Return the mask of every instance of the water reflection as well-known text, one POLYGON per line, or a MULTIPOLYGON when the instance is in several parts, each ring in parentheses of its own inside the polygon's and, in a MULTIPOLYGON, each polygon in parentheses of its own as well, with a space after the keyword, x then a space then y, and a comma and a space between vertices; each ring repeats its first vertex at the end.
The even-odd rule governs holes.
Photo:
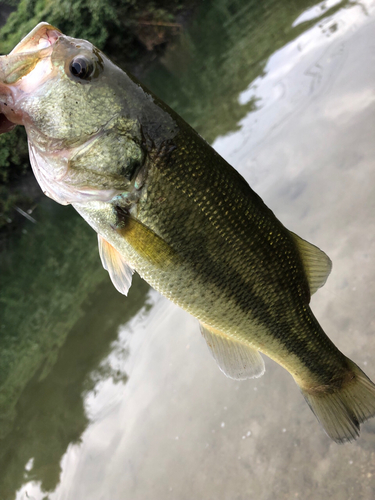
POLYGON ((93 232, 82 223, 71 208, 65 209, 44 198, 33 214, 36 224, 27 221, 23 229, 23 233, 8 241, 8 247, 2 250, 0 265, 1 279, 0 302, 1 331, 0 340, 0 437, 5 437, 12 427, 12 421, 16 415, 15 406, 20 395, 31 378, 38 372, 40 378, 46 377, 55 362, 60 348, 64 343, 70 330, 83 313, 82 306, 88 295, 105 278, 105 274, 98 264, 99 260, 93 244, 95 240, 93 232))
MULTIPOLYGON (((127 301, 115 291, 100 267, 94 235, 87 225, 66 208, 51 203, 38 215, 36 228, 16 241, 2 269, 2 302, 6 321, 1 336, 0 406, 3 420, 0 454, 0 491, 6 499, 98 499, 191 498, 297 498, 368 499, 375 494, 375 422, 366 423, 360 441, 347 447, 336 447, 322 433, 288 374, 268 360, 264 378, 243 383, 226 379, 218 370, 199 336, 195 320, 163 300, 158 300, 143 282, 136 279, 127 301)), ((374 32, 375 2, 258 1, 222 1, 204 4, 195 24, 147 75, 148 85, 194 125, 246 178, 289 228, 324 248, 334 261, 334 270, 327 284, 314 298, 314 310, 335 343, 375 378, 372 301, 375 291, 373 260, 375 254, 373 185, 374 69, 371 42, 374 32)))
POLYGON ((2 252, 1 267, 2 284, 1 288, 0 385, 0 434, 2 438, 0 449, 0 498, 13 498, 15 492, 26 480, 38 481, 43 491, 51 491, 58 485, 60 474, 60 461, 70 442, 78 442, 89 422, 90 414, 84 408, 84 395, 90 393, 100 380, 111 379, 114 383, 127 381, 123 366, 115 367, 106 359, 113 350, 112 342, 118 337, 118 326, 127 322, 144 308, 149 286, 136 277, 127 301, 113 289, 106 273, 101 267, 96 246, 96 234, 69 208, 61 207, 48 200, 43 200, 33 214, 37 224, 25 224, 22 235, 8 242, 8 248, 2 252))
POLYGON ((311 21, 316 21, 324 17, 328 14, 332 14, 339 8, 341 8, 349 3, 344 0, 325 0, 321 2, 306 10, 293 22, 292 27, 296 27, 300 24, 311 21))
MULTIPOLYGON (((265 73, 265 67, 268 59, 271 55, 310 27, 310 23, 304 23, 294 29, 293 24, 300 14, 315 4, 314 0, 296 0, 289 2, 266 0, 261 2, 245 0, 221 0, 202 4, 193 26, 181 36, 178 43, 168 51, 162 61, 154 66, 143 81, 160 96, 195 128, 209 142, 213 142, 215 138, 240 129, 239 121, 250 112, 256 109, 258 103, 256 97, 245 102, 239 101, 238 95, 245 90, 249 83, 265 73)), ((321 10, 322 17, 331 13, 330 7, 321 10)), ((340 2, 342 6, 350 2, 340 2)))
MULTIPOLYGON (((65 344, 61 347, 56 364, 41 381, 39 372, 34 376, 25 389, 16 406, 17 415, 12 430, 1 443, 0 456, 0 490, 6 498, 11 498, 15 491, 25 482, 33 481, 38 483, 42 491, 53 491, 59 482, 61 470, 60 462, 70 443, 78 443, 90 420, 100 418, 100 413, 111 409, 111 397, 110 384, 126 383, 127 376, 125 360, 128 354, 126 340, 118 337, 119 325, 125 324, 142 311, 147 312, 152 302, 147 301, 148 285, 135 276, 135 284, 125 304, 122 295, 113 292, 111 283, 104 283, 86 299, 83 309, 84 315, 71 330, 65 344), (105 400, 99 401, 100 411, 95 410, 95 395, 102 392, 101 385, 107 383, 105 400), (113 357, 117 358, 118 366, 113 363, 113 357), (117 351, 121 343, 121 352, 117 351)), ((127 336, 132 333, 128 329, 127 336)))

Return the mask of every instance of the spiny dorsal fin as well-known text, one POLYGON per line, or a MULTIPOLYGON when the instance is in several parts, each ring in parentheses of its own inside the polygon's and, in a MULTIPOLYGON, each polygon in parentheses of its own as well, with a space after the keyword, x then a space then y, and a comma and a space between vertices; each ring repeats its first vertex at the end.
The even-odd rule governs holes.
POLYGON ((307 276, 311 295, 315 293, 318 289, 324 285, 332 269, 332 263, 329 257, 324 252, 314 245, 304 240, 294 233, 292 231, 291 234, 297 244, 304 266, 307 276))
POLYGON ((207 326, 200 323, 201 332, 207 343, 209 350, 223 373, 230 378, 240 380, 259 377, 264 374, 265 368, 263 359, 257 350, 247 344, 232 338, 207 326))
POLYGON ((102 237, 98 233, 98 242, 99 252, 103 267, 107 270, 114 285, 119 292, 126 296, 131 285, 133 270, 126 262, 120 253, 102 237))

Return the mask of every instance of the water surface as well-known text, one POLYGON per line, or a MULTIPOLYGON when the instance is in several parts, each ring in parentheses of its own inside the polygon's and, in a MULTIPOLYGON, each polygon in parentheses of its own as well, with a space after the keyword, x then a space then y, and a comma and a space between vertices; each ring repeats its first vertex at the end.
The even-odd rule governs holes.
MULTIPOLYGON (((193 498, 229 500, 267 499, 372 499, 375 494, 375 420, 363 424, 361 438, 353 444, 338 446, 326 437, 288 373, 266 358, 266 374, 260 379, 240 382, 227 379, 216 366, 202 340, 196 321, 136 278, 127 299, 116 292, 100 265, 94 232, 70 209, 46 200, 33 211, 37 224, 28 223, 2 256, 0 367, 0 499, 70 500, 75 499, 189 500, 193 498)), ((185 117, 247 180, 287 227, 323 249, 333 259, 333 271, 327 283, 312 299, 313 311, 335 344, 375 379, 375 347, 373 301, 375 294, 375 139, 375 1, 275 1, 257 2, 224 0, 203 5, 193 24, 144 77, 146 84, 185 117)))

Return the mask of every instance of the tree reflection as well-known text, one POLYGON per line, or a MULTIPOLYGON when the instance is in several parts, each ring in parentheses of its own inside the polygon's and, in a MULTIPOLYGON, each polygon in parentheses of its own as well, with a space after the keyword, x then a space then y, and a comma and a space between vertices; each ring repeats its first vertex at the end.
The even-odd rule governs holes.
MULTIPOLYGON (((311 0, 299 0, 283 1, 267 0, 260 2, 256 0, 217 0, 213 2, 202 2, 198 13, 191 27, 183 33, 175 44, 169 46, 163 58, 154 65, 142 81, 178 113, 211 144, 217 137, 239 129, 239 121, 260 105, 254 97, 245 104, 239 102, 239 94, 245 90, 251 82, 263 74, 268 58, 279 49, 316 23, 317 19, 302 23, 293 28, 294 22, 302 12, 318 2, 311 0)), ((345 0, 324 11, 319 20, 332 14, 352 2, 345 0)))
MULTIPOLYGON (((24 390, 16 406, 17 414, 12 431, 1 441, 0 454, 0 490, 6 499, 13 498, 17 490, 27 481, 40 481, 42 490, 53 491, 58 484, 61 472, 60 463, 69 443, 77 443, 89 423, 84 407, 84 394, 93 389, 100 376, 104 379, 113 375, 118 382, 120 373, 112 373, 110 367, 104 370, 102 362, 111 351, 111 344, 117 337, 119 325, 127 322, 144 307, 149 286, 135 275, 133 285, 126 300, 114 290, 111 283, 104 284, 88 297, 83 307, 84 315, 71 330, 66 342, 60 350, 56 363, 46 376, 40 381, 41 367, 24 390), (25 471, 25 465, 33 458, 31 471, 25 471), (89 375, 94 372, 95 378, 89 375)), ((127 374, 121 373, 121 382, 125 383, 127 374)))

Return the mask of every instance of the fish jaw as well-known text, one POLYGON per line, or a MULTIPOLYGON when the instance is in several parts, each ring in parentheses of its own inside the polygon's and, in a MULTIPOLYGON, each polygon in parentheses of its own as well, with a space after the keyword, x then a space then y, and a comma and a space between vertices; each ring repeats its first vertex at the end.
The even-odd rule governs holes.
POLYGON ((62 34, 60 30, 45 22, 41 22, 27 35, 18 43, 10 53, 13 55, 19 53, 32 52, 46 48, 53 45, 62 34))
MULTIPOLYGON (((43 84, 57 74, 57 69, 53 66, 51 58, 53 47, 61 34, 59 30, 46 23, 39 23, 8 55, 0 56, 0 134, 11 131, 17 125, 24 125, 26 129, 33 128, 33 119, 27 111, 27 101, 32 99, 39 88, 43 91, 43 84)), ((34 159, 33 151, 29 140, 30 159, 33 169, 43 191, 57 202, 66 204, 63 196, 59 193, 59 189, 50 189, 51 180, 43 169, 44 164, 38 166, 34 159)), ((59 166, 55 175, 61 175, 61 171, 66 169, 66 162, 61 154, 59 160, 53 162, 59 166)), ((51 178, 54 184, 55 178, 51 178)))
POLYGON ((31 165, 35 176, 44 194, 58 203, 63 205, 67 205, 77 203, 84 203, 93 200, 101 202, 109 202, 124 191, 113 188, 104 189, 100 188, 95 189, 92 185, 83 183, 79 184, 69 182, 68 177, 73 176, 70 171, 70 163, 72 158, 82 146, 72 149, 63 149, 53 154, 45 155, 29 141, 29 156, 31 165))
POLYGON ((51 57, 53 46, 61 34, 61 32, 47 23, 40 23, 11 51, 9 55, 0 56, 0 133, 4 133, 9 131, 17 125, 26 125, 27 119, 27 115, 22 110, 21 104, 24 99, 42 85, 44 81, 51 78, 54 69, 51 62, 51 57))

